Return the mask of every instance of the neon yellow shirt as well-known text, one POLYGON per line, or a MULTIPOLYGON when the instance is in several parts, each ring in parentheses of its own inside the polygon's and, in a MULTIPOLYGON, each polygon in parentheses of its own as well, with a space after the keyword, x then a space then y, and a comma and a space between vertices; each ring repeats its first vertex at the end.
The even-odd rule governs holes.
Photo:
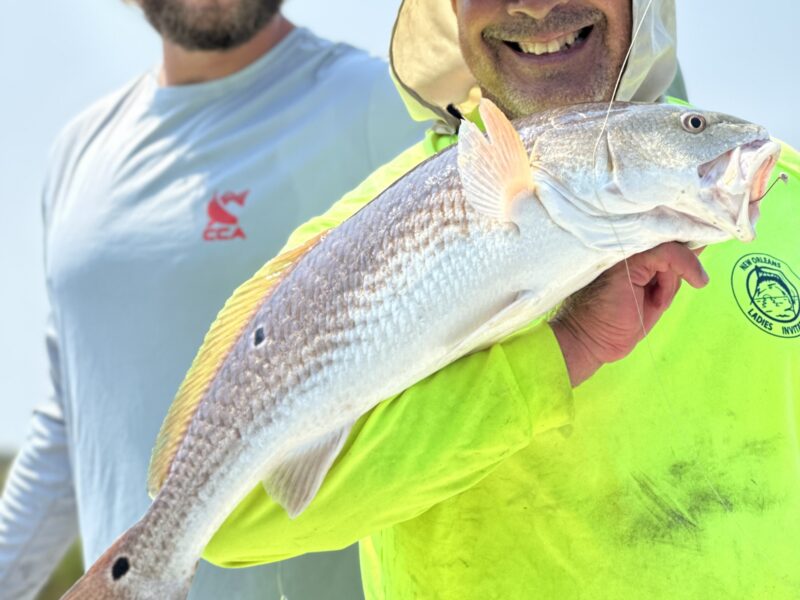
MULTIPOLYGON (((572 392, 560 351, 549 327, 542 322, 487 350, 463 358, 372 410, 356 424, 344 449, 309 508, 294 521, 258 487, 237 508, 206 548, 205 558, 218 565, 236 567, 276 561, 302 553, 335 549, 359 540, 365 593, 369 600, 404 600, 412 598, 587 598, 770 598, 774 600, 800 598, 800 241, 800 154, 785 146, 779 168, 790 174, 790 184, 774 188, 763 204, 757 242, 747 245, 734 241, 708 248, 702 258, 712 283, 701 291, 684 286, 659 324, 628 358, 605 367, 572 392)), ((425 140, 379 170, 325 214, 299 228, 289 240, 290 247, 343 220, 418 163, 455 141, 454 137, 429 133, 425 140)))

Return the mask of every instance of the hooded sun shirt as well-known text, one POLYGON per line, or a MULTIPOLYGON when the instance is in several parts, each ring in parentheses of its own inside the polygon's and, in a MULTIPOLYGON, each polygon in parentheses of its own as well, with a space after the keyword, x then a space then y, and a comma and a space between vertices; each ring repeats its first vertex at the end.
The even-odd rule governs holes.
MULTIPOLYGON (((701 257, 712 282, 702 291, 683 287, 654 330, 626 359, 605 366, 578 388, 571 389, 560 349, 547 323, 538 322, 503 342, 460 359, 370 411, 358 421, 317 496, 295 521, 259 487, 251 491, 208 545, 205 558, 225 566, 253 565, 312 551, 340 548, 359 538, 365 593, 370 600, 527 598, 562 599, 797 599, 800 591, 800 252, 795 233, 800 229, 800 155, 785 145, 778 169, 789 173, 790 184, 773 189, 764 203, 756 242, 746 245, 735 240, 709 247, 701 257)), ((452 123, 444 107, 462 101, 474 83, 458 53, 454 20, 448 0, 407 0, 401 7, 392 44, 395 76, 414 115, 442 121, 424 140, 376 172, 323 215, 296 230, 286 247, 293 247, 346 219, 398 178, 458 138, 443 132, 452 123)), ((620 89, 619 98, 652 101, 663 95, 676 70, 673 2, 655 2, 645 15, 645 0, 633 2, 634 25, 642 24, 620 89)))
MULTIPOLYGON (((417 120, 438 120, 457 130, 458 119, 447 110, 448 104, 459 105, 466 102, 478 85, 462 56, 459 44, 456 19, 450 2, 435 0, 406 0, 402 3, 394 29, 390 49, 393 75, 412 115, 417 120)), ((649 0, 633 0, 632 16, 636 38, 616 96, 617 100, 651 102, 660 97, 674 80, 678 69, 676 54, 675 9, 673 0, 656 1, 645 11, 649 0)))

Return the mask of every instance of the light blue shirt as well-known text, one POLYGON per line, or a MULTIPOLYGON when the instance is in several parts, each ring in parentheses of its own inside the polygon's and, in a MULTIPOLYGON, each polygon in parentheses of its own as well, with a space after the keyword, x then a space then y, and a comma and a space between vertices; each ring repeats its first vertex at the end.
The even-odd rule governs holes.
MULTIPOLYGON (((35 411, 30 434, 13 468, 0 505, 0 597, 4 599, 32 598, 69 544, 80 530, 87 565, 147 510, 146 475, 152 446, 168 407, 211 322, 233 289, 278 252, 292 228, 321 212, 373 170, 422 137, 423 126, 412 122, 393 86, 385 63, 349 46, 327 42, 300 27, 259 60, 232 76, 206 83, 162 88, 150 73, 91 107, 68 126, 55 144, 44 194, 46 274, 52 315, 48 338, 53 384, 52 397, 35 411)), ((352 549, 243 571, 225 571, 201 564, 190 598, 279 598, 279 584, 288 600, 311 598, 344 600, 361 596, 356 556, 352 549)))

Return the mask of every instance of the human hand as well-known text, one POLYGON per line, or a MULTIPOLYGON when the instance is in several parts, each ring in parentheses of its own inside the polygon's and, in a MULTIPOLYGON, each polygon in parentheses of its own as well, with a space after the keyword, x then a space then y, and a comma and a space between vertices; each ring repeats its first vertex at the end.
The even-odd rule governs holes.
POLYGON ((693 251, 681 244, 673 242, 660 245, 648 251, 632 256, 625 262, 618 263, 593 282, 567 299, 556 316, 550 323, 563 353, 573 388, 580 384, 604 364, 626 357, 652 328, 674 299, 683 279, 696 288, 704 287, 709 280, 697 257, 702 249, 693 251))

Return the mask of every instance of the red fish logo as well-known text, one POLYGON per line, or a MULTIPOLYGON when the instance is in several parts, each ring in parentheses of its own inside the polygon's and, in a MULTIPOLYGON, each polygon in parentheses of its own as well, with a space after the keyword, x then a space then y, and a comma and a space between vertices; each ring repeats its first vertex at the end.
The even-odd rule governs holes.
POLYGON ((239 193, 227 192, 220 196, 215 193, 207 208, 207 212, 210 219, 203 233, 203 240, 210 241, 229 240, 246 237, 242 229, 239 225, 238 217, 231 213, 226 207, 231 203, 244 206, 249 190, 239 193))

